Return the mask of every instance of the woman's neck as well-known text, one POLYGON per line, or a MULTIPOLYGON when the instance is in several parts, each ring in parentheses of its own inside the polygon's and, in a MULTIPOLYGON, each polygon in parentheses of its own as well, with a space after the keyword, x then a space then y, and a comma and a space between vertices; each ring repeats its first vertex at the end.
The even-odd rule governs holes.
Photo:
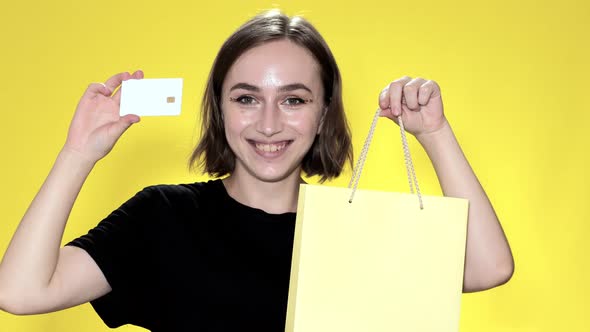
POLYGON ((282 180, 274 182, 265 182, 252 176, 245 171, 241 172, 237 169, 233 174, 223 180, 223 183, 229 195, 234 199, 242 204, 265 211, 272 214, 278 214, 290 212, 296 212, 299 189, 299 185, 304 182, 301 178, 299 172, 294 172, 289 176, 282 180))

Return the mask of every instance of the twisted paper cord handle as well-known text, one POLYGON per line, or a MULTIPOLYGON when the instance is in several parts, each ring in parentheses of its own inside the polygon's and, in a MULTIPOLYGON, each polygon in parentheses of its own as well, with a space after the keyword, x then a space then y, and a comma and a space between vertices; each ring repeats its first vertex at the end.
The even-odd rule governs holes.
MULTIPOLYGON (((368 135, 365 141, 358 160, 353 170, 352 176, 348 185, 348 189, 353 188, 349 199, 349 203, 352 203, 360 178, 367 155, 369 147, 373 137, 380 111, 380 109, 377 109, 370 127, 368 135)), ((407 139, 405 133, 405 129, 401 115, 398 118, 404 155, 405 162, 409 186, 412 194, 416 193, 417 197, 418 197, 420 209, 423 209, 423 201, 411 156, 407 139)))

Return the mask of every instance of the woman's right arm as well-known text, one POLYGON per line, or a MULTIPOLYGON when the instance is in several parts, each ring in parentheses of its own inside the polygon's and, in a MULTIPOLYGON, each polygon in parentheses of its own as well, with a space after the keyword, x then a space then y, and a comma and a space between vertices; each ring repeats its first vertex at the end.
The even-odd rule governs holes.
POLYGON ((0 266, 0 309, 16 314, 31 314, 56 311, 87 302, 108 293, 111 289, 103 274, 91 257, 82 249, 68 246, 60 249, 61 241, 68 216, 84 182, 97 161, 107 155, 124 131, 140 119, 135 115, 119 116, 120 90, 113 94, 114 90, 125 80, 132 78, 138 79, 143 78, 143 72, 137 71, 132 75, 128 73, 121 73, 112 77, 103 84, 95 83, 90 85, 80 100, 70 127, 67 140, 48 176, 23 217, 8 247, 0 266))

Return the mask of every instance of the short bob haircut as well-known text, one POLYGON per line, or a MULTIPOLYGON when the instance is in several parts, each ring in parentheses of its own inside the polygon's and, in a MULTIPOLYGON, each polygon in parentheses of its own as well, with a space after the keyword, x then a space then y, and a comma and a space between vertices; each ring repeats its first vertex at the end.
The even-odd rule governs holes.
POLYGON ((202 124, 200 141, 190 157, 189 166, 193 170, 200 167, 206 172, 215 177, 220 177, 232 173, 235 166, 235 156, 226 139, 221 106, 222 85, 230 68, 240 55, 252 48, 271 41, 286 39, 308 50, 315 58, 319 65, 324 92, 324 111, 320 132, 316 137, 310 149, 302 160, 302 170, 309 176, 320 175, 320 182, 339 176, 347 160, 352 167, 353 156, 350 131, 343 108, 341 78, 336 62, 327 44, 316 29, 304 18, 295 16, 291 18, 277 10, 271 10, 259 14, 248 21, 230 36, 222 46, 215 59, 208 79, 202 103, 202 124))

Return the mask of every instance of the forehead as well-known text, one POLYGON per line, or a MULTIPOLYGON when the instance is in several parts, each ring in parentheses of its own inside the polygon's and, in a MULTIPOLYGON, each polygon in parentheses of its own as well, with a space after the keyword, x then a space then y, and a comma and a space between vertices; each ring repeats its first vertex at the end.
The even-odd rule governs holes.
POLYGON ((231 85, 241 82, 252 84, 264 88, 274 88, 278 86, 295 83, 302 83, 308 86, 312 89, 319 89, 321 86, 318 63, 308 50, 288 40, 279 40, 266 43, 248 50, 241 55, 234 63, 228 72, 223 85, 224 91, 231 85))

